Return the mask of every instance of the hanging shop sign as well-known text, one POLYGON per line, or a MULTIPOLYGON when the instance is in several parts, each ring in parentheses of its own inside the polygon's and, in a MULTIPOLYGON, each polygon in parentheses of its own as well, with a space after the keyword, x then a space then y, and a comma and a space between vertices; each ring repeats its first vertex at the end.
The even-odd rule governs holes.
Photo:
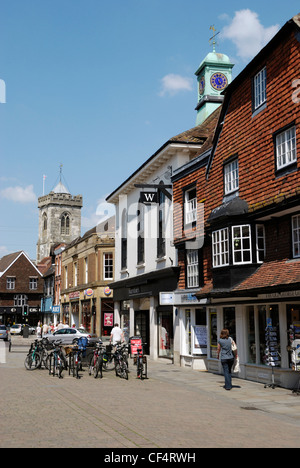
POLYGON ((158 203, 158 196, 157 192, 140 192, 140 197, 141 203, 158 203))
POLYGON ((174 293, 170 292, 160 292, 159 295, 159 299, 160 305, 173 305, 174 303, 174 293))
POLYGON ((104 292, 105 295, 107 296, 111 295, 111 291, 112 292, 110 288, 109 287, 105 287, 104 292))
POLYGON ((58 305, 54 305, 56 306, 52 306, 52 313, 55 314, 60 314, 60 306, 58 305))

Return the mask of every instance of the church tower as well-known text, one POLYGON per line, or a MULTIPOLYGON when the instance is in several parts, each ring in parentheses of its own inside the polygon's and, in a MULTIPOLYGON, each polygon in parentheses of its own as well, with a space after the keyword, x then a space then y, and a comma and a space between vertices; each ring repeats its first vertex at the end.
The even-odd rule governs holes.
POLYGON ((223 101, 223 95, 220 93, 232 82, 232 69, 234 65, 230 61, 228 55, 217 53, 215 49, 216 45, 215 36, 216 38, 215 29, 213 26, 209 29, 212 29, 214 34, 212 38, 213 52, 210 52, 204 59, 195 73, 198 83, 198 103, 196 107, 197 112, 196 125, 201 125, 206 119, 223 101))
POLYGON ((39 220, 39 236, 37 244, 37 262, 50 255, 50 251, 52 246, 58 243, 64 243, 68 244, 81 235, 81 210, 83 203, 81 195, 72 196, 62 182, 60 172, 60 178, 59 182, 49 194, 38 198, 39 220))

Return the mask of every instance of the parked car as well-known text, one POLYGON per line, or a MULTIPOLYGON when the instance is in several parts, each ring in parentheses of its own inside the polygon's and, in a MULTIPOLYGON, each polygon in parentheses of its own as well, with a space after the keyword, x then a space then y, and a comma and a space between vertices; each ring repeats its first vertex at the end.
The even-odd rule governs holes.
POLYGON ((36 327, 29 325, 29 333, 32 335, 36 333, 36 327))
POLYGON ((9 333, 7 327, 4 325, 0 325, 0 339, 3 339, 4 341, 8 341, 9 335, 9 333))
POLYGON ((10 327, 10 331, 11 335, 21 335, 22 333, 22 324, 15 324, 10 327))
POLYGON ((87 333, 84 333, 74 328, 64 328, 59 330, 58 330, 52 334, 50 334, 46 335, 46 338, 51 342, 57 341, 60 340, 62 344, 74 344, 79 338, 84 337, 90 339, 91 335, 86 332, 87 333))

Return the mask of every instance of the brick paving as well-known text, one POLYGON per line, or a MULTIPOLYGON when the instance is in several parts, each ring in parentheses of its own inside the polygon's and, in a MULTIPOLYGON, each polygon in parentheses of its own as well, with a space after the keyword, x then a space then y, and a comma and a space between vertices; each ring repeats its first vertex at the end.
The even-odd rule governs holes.
POLYGON ((300 421, 300 397, 285 389, 265 389, 262 384, 234 378, 234 387, 229 393, 223 389, 223 376, 176 367, 167 361, 159 362, 148 361, 148 380, 140 381, 136 379, 134 366, 130 364, 131 371, 128 382, 116 377, 113 372, 105 373, 103 379, 94 379, 85 369, 80 380, 76 380, 65 371, 63 380, 50 376, 46 370, 26 371, 23 363, 29 346, 29 340, 13 337, 12 353, 6 353, 6 362, 0 362, 0 391, 1 397, 0 448, 76 448, 135 449, 142 448, 151 449, 226 448, 234 447, 247 448, 258 447, 279 448, 300 447, 299 431, 300 421))

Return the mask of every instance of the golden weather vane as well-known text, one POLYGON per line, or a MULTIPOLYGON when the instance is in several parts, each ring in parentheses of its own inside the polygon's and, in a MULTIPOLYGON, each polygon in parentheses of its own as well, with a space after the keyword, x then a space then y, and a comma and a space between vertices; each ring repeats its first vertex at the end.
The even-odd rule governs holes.
POLYGON ((215 52, 216 40, 215 41, 216 36, 220 33, 218 31, 216 34, 216 30, 214 26, 215 25, 210 26, 210 30, 214 31, 213 32, 213 36, 209 39, 210 44, 212 40, 213 52, 215 52))

